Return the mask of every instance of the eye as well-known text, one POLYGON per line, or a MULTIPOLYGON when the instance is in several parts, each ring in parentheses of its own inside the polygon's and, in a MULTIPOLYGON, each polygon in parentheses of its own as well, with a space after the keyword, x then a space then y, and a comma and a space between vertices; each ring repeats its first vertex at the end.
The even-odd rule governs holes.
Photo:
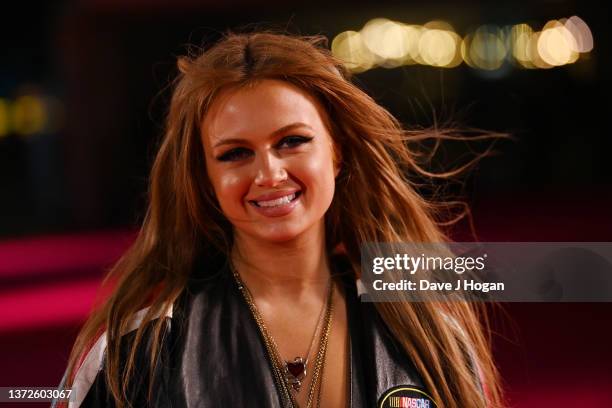
POLYGON ((215 158, 219 161, 236 161, 248 158, 252 154, 251 150, 241 147, 231 149, 215 158))
POLYGON ((293 148, 309 142, 314 138, 312 137, 292 135, 283 138, 277 143, 276 148, 293 148))

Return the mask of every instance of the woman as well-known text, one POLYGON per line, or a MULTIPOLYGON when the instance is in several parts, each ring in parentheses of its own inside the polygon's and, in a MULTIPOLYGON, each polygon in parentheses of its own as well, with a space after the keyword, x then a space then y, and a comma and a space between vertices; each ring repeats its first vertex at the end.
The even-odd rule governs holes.
MULTIPOLYGON (((406 175, 427 175, 406 143, 407 135, 391 115, 351 83, 342 64, 321 47, 322 38, 301 38, 268 33, 230 34, 201 54, 178 60, 179 71, 166 123, 166 132, 152 170, 148 213, 136 242, 108 275, 117 281, 112 297, 87 321, 75 345, 64 382, 76 392, 75 406, 166 406, 359 407, 388 406, 493 407, 501 405, 497 375, 475 306, 464 303, 360 303, 356 282, 359 276, 360 245, 365 242, 443 242, 445 237, 435 220, 435 205, 419 197, 406 175), (389 399, 396 390, 410 390, 415 400, 389 399)), ((428 135, 413 135, 416 141, 428 135)))

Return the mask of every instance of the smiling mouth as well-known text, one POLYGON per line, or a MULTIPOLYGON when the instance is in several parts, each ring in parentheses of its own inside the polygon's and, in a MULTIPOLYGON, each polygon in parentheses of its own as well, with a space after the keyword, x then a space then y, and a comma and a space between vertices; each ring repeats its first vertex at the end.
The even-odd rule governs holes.
POLYGON ((301 190, 296 192, 276 199, 270 200, 261 201, 249 200, 250 203, 257 207, 264 208, 270 208, 282 206, 287 204, 295 200, 301 195, 301 190))

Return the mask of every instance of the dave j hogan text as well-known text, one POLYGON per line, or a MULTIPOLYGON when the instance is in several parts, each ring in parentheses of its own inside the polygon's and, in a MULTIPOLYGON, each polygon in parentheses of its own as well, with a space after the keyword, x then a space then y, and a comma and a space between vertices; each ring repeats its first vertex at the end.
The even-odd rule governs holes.
POLYGON ((397 282, 385 282, 382 280, 374 280, 372 283, 373 289, 377 291, 424 291, 447 292, 458 291, 479 292, 486 293, 492 291, 504 291, 505 287, 504 283, 500 282, 481 282, 471 279, 459 279, 454 282, 434 282, 424 279, 412 280, 403 279, 397 282))

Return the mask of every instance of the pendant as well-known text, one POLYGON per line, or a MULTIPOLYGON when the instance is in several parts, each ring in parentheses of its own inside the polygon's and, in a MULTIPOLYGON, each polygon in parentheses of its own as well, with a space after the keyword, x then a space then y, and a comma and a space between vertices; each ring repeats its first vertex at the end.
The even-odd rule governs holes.
POLYGON ((285 368, 287 381, 292 387, 295 392, 299 392, 301 385, 301 381, 306 377, 306 372, 307 360, 305 360, 301 357, 295 357, 294 361, 286 361, 286 366, 285 368))

